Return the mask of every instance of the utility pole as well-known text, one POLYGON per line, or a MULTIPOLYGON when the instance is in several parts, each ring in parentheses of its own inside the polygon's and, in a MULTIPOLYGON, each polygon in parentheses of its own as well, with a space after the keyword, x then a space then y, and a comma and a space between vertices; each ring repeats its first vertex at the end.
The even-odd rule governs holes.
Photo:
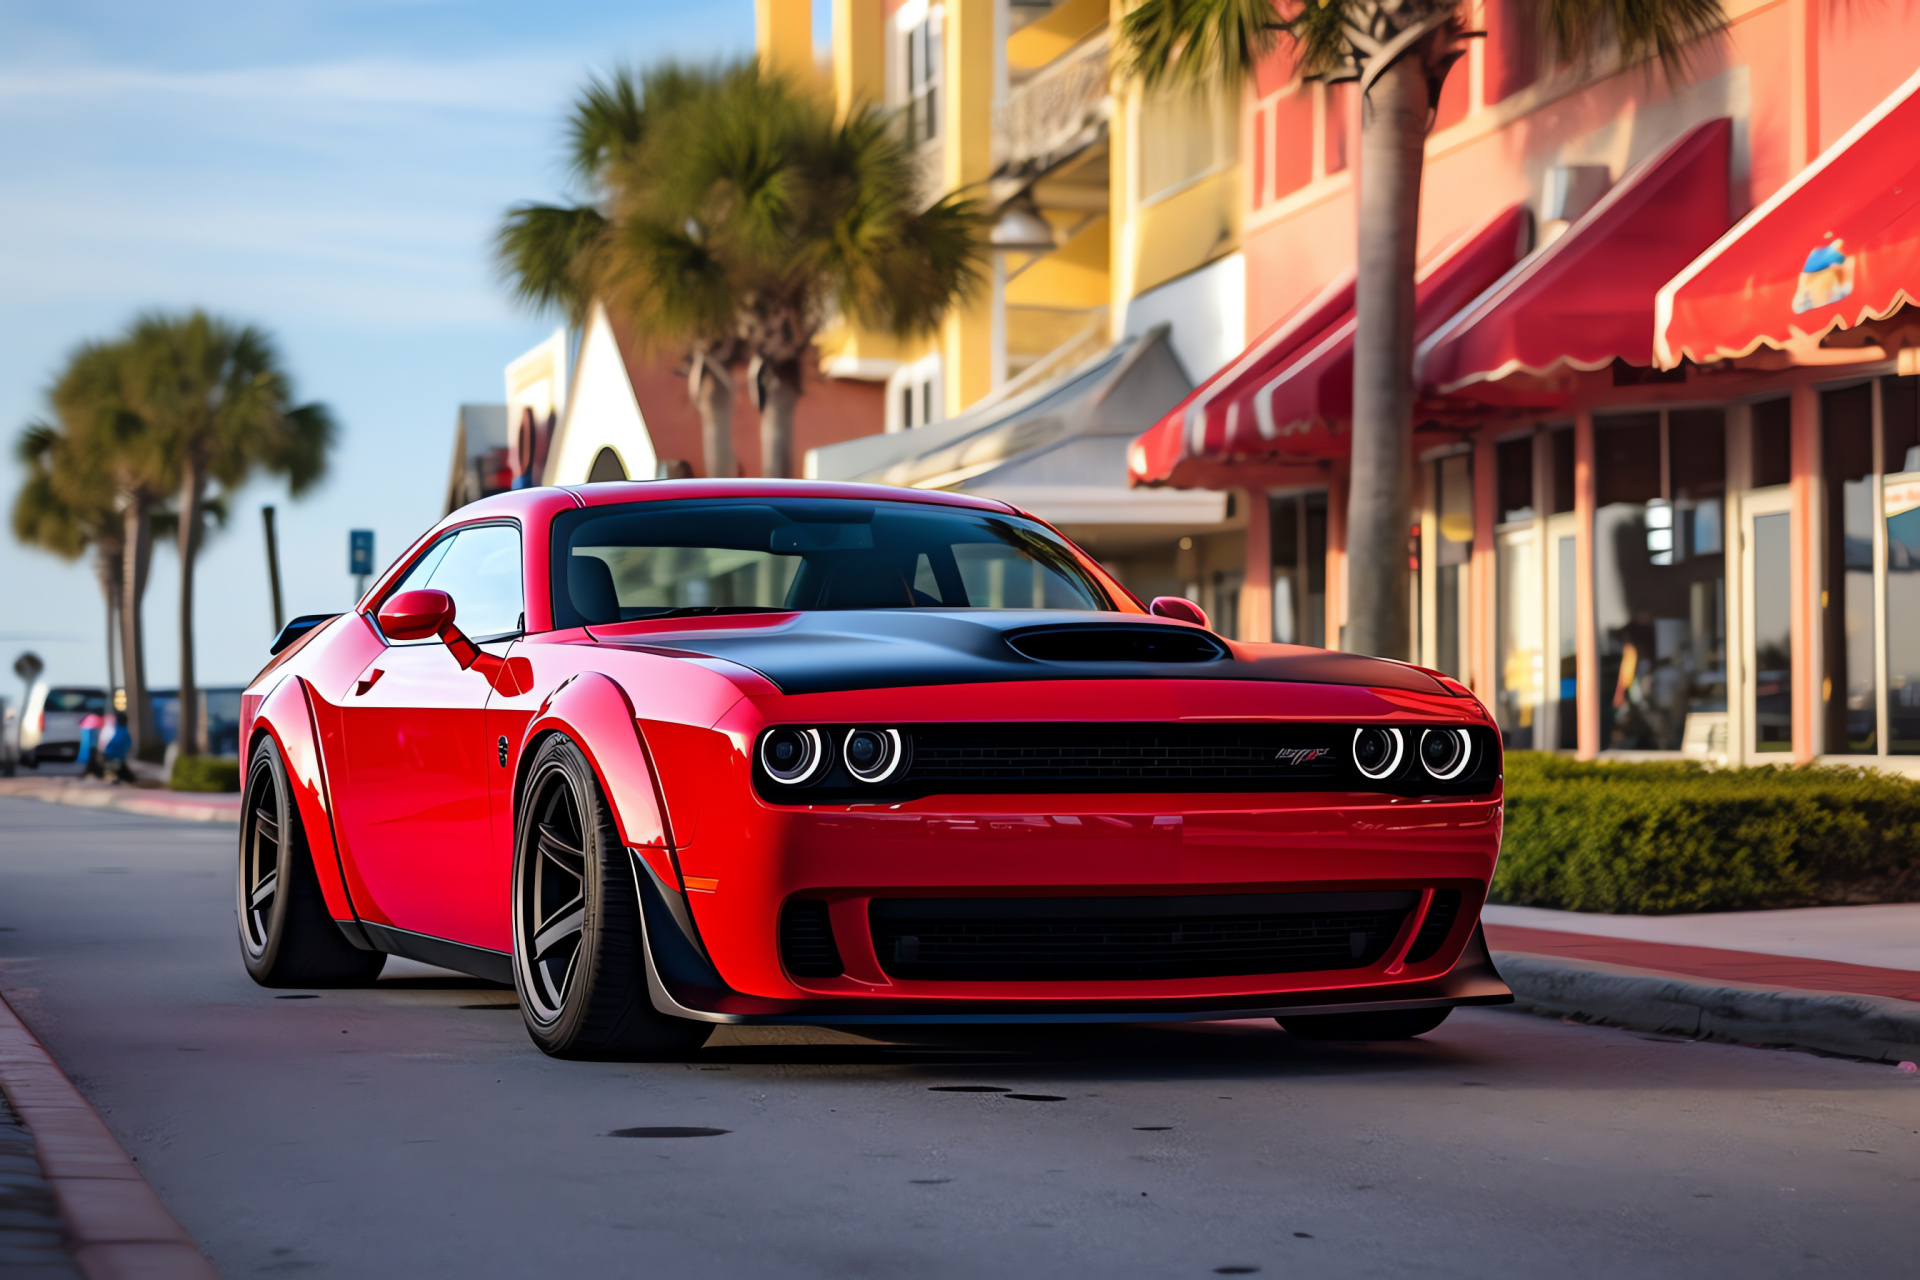
POLYGON ((274 632, 276 637, 284 626, 284 617, 280 571, 277 549, 276 516, 275 507, 269 503, 261 507, 264 529, 267 563, 270 585, 274 632))

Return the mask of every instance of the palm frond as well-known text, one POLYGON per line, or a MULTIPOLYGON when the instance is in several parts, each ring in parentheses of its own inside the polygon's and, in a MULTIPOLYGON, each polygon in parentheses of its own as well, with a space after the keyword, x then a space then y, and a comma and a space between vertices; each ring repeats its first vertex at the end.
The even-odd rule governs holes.
POLYGON ((535 310, 559 310, 575 328, 581 326, 592 303, 601 266, 600 257, 609 222, 599 210, 589 206, 565 207, 530 203, 510 209, 494 239, 494 254, 499 275, 517 301, 535 310))
MULTIPOLYGON (((1127 51, 1122 66, 1123 75, 1137 79, 1149 90, 1168 88, 1208 91, 1221 87, 1236 88, 1275 47, 1284 24, 1272 0, 1145 0, 1122 18, 1121 39, 1127 51)), ((1325 9, 1337 6, 1307 0, 1303 9, 1325 9)))
POLYGON ((1617 48, 1623 66, 1645 63, 1649 72, 1656 62, 1672 81, 1683 79, 1688 73, 1691 51, 1697 42, 1722 30, 1728 20, 1719 0, 1541 0, 1546 33, 1554 53, 1564 62, 1584 65, 1617 48))

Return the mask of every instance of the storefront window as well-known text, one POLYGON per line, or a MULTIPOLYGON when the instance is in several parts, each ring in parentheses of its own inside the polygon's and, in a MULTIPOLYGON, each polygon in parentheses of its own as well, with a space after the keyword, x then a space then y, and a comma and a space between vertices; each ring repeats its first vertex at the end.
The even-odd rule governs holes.
POLYGON ((1822 683, 1825 752, 1837 754, 1877 754, 1877 694, 1875 674, 1874 523, 1873 386, 1863 384, 1821 394, 1822 452, 1826 525, 1822 656, 1826 667, 1822 683))
POLYGON ((1887 749, 1894 754, 1920 754, 1920 393, 1920 378, 1882 378, 1882 468, 1886 473, 1881 500, 1886 534, 1885 639, 1887 658, 1887 749))
POLYGON ((1456 679, 1465 680, 1462 635, 1465 607, 1465 571, 1471 558, 1474 526, 1471 456, 1462 454, 1442 459, 1432 465, 1436 519, 1435 628, 1435 666, 1456 679))
POLYGON ((1324 492, 1273 498, 1270 518, 1273 577, 1273 638, 1275 642, 1325 647, 1326 498, 1324 492))
POLYGON ((1578 747, 1577 657, 1578 611, 1577 564, 1577 538, 1564 535, 1556 540, 1558 598, 1557 603, 1557 744, 1560 749, 1572 750, 1578 747))
POLYGON ((1506 746, 1511 749, 1532 749, 1535 745, 1535 714, 1541 702, 1544 657, 1538 541, 1531 530, 1500 536, 1497 548, 1497 670, 1500 684, 1495 714, 1506 746))
POLYGON ((1793 729, 1790 561, 1791 551, 1791 515, 1783 512, 1755 516, 1752 521, 1753 550, 1754 740, 1759 752, 1791 752, 1793 729))
POLYGON ((1724 419, 1719 410, 1691 410, 1601 417, 1595 422, 1596 508, 1594 524, 1594 581, 1596 620, 1601 661, 1601 736, 1604 749, 1679 750, 1690 716, 1726 713, 1724 508, 1725 472, 1724 419))

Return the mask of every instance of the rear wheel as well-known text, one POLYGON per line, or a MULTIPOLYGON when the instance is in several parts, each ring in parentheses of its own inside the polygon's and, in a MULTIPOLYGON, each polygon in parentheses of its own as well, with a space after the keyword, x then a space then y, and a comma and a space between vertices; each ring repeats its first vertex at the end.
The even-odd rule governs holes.
POLYGON ((513 885, 515 981, 529 1033, 540 1049, 556 1057, 617 1060, 686 1052, 704 1044, 712 1029, 706 1024, 663 1015, 653 1007, 648 989, 639 903, 632 868, 594 774, 580 749, 566 737, 547 738, 530 768, 517 818, 513 885))
POLYGON ((1410 1039, 1432 1031, 1442 1024, 1451 1012, 1450 1008, 1426 1009, 1283 1017, 1275 1020, 1290 1034, 1308 1040, 1386 1041, 1410 1039))
POLYGON ((251 754, 243 797, 239 855, 237 909, 244 964, 256 983, 269 987, 337 987, 365 985, 378 977, 386 955, 353 947, 332 920, 313 868, 307 840, 289 788, 284 762, 273 738, 264 736, 251 754))

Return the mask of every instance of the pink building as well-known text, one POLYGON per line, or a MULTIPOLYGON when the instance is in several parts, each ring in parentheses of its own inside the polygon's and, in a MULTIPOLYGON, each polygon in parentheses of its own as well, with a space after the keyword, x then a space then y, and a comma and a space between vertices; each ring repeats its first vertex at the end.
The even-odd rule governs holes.
MULTIPOLYGON (((1409 551, 1417 560, 1416 659, 1465 680, 1495 709, 1510 746, 1596 754, 1675 753, 1738 761, 1840 759, 1920 770, 1920 358, 1920 308, 1920 104, 1920 7, 1731 0, 1726 33, 1694 50, 1690 79, 1671 85, 1657 71, 1549 68, 1515 0, 1484 0, 1468 24, 1488 30, 1450 75, 1430 140, 1422 202, 1416 490, 1409 551)), ((1237 618, 1219 620, 1242 637, 1338 645, 1350 565, 1343 554, 1358 115, 1352 87, 1299 86, 1278 58, 1248 91, 1241 130, 1248 349, 1134 445, 1134 483, 1244 490, 1250 519, 1237 618)))

